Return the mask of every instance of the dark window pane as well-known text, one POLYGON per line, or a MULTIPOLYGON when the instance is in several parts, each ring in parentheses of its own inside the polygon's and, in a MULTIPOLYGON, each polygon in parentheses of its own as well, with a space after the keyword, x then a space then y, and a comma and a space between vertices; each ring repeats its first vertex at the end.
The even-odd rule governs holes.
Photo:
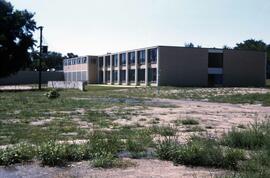
POLYGON ((208 67, 211 68, 222 68, 223 66, 223 53, 209 53, 208 60, 208 67))

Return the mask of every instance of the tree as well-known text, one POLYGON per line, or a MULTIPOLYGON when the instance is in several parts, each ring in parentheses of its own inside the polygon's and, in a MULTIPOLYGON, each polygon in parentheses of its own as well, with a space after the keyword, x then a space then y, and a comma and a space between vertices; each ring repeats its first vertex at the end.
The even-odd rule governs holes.
MULTIPOLYGON (((43 54, 43 58, 41 64, 41 69, 42 71, 46 71, 47 69, 51 69, 53 68, 57 70, 62 70, 63 68, 63 60, 64 58, 61 53, 52 51, 47 52, 49 53, 43 54)), ((33 70, 38 68, 39 52, 35 51, 31 53, 33 60, 30 68, 33 69, 33 70)))
POLYGON ((77 55, 76 55, 73 53, 67 53, 67 56, 63 57, 66 58, 75 58, 79 56, 77 55))
POLYGON ((8 2, 4 0, 0 0, 0 58, 1 62, 0 69, 0 77, 4 77, 14 73, 27 66, 31 62, 30 57, 28 50, 33 47, 35 42, 33 38, 33 33, 36 28, 36 23, 33 19, 34 15, 26 10, 21 11, 13 9, 15 8, 8 2))
POLYGON ((191 43, 185 43, 185 47, 194 48, 194 44, 190 42, 191 43))
POLYGON ((262 40, 248 39, 241 43, 237 43, 235 48, 234 49, 252 50, 259 51, 266 51, 267 46, 266 43, 265 44, 262 40))
POLYGON ((226 50, 231 49, 232 49, 232 48, 226 45, 225 46, 224 44, 223 49, 228 49, 226 50))

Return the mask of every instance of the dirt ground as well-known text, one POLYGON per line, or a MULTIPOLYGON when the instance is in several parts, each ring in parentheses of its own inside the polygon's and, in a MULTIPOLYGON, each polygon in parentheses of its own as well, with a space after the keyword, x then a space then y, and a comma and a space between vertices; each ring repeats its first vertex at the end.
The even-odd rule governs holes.
POLYGON ((166 161, 141 159, 136 160, 134 159, 128 159, 136 165, 125 169, 116 168, 112 169, 100 169, 91 167, 88 162, 81 162, 72 164, 70 167, 66 168, 40 167, 37 163, 33 164, 19 165, 8 168, 0 168, 0 177, 25 178, 31 177, 40 178, 65 178, 69 177, 92 178, 123 178, 121 177, 130 178, 134 178, 132 177, 141 178, 151 178, 149 177, 158 178, 194 178, 198 177, 203 178, 213 177, 218 174, 220 175, 226 173, 225 171, 216 169, 208 169, 200 167, 193 168, 179 165, 180 166, 175 166, 170 162, 166 161))
MULTIPOLYGON (((118 119, 113 122, 123 125, 140 125, 148 127, 155 125, 168 125, 175 126, 175 122, 187 119, 193 119, 198 121, 199 123, 196 127, 204 131, 204 133, 219 137, 233 128, 247 126, 256 122, 267 121, 270 117, 270 107, 262 107, 261 105, 239 104, 218 103, 214 103, 198 101, 175 100, 171 99, 155 99, 148 101, 152 106, 145 108, 139 107, 135 107, 120 108, 125 110, 132 111, 128 119, 118 119)), ((177 127, 179 137, 184 141, 191 135, 193 135, 196 130, 192 131, 193 126, 181 125, 181 124, 175 127, 177 127)), ((117 110, 117 108, 113 108, 107 112, 111 114, 117 110)))

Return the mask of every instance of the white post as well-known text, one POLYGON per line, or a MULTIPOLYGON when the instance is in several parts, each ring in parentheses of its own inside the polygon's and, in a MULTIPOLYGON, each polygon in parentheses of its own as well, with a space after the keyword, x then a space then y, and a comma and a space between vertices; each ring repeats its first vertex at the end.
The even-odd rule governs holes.
POLYGON ((105 68, 106 70, 105 62, 106 64, 105 57, 104 55, 103 58, 103 84, 107 83, 106 82, 106 71, 105 68))
POLYGON ((148 83, 148 49, 145 49, 145 84, 147 87, 148 83))
POLYGON ((113 84, 113 77, 112 79, 113 74, 113 70, 112 59, 112 55, 110 55, 110 84, 113 84))
POLYGON ((117 63, 118 68, 117 77, 117 82, 119 86, 120 84, 120 53, 117 54, 118 58, 118 65, 117 63))
POLYGON ((135 85, 138 85, 138 58, 137 51, 135 51, 135 85))
POLYGON ((157 86, 159 86, 159 72, 160 74, 159 69, 159 47, 157 47, 157 68, 156 73, 157 71, 156 76, 157 76, 156 79, 157 86))
POLYGON ((129 65, 128 52, 126 52, 126 85, 130 84, 129 83, 129 65))

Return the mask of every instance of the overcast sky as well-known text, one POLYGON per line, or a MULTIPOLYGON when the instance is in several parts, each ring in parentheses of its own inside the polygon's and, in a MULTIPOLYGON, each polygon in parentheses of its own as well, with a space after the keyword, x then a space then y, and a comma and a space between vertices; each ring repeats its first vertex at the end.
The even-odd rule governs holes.
MULTIPOLYGON (((45 40, 49 46, 49 50, 57 51, 62 53, 73 52, 80 55, 85 55, 89 54, 98 55, 109 52, 114 52, 150 46, 161 45, 173 45, 182 46, 188 42, 205 47, 221 47, 224 45, 233 46, 238 42, 252 38, 270 43, 270 0, 10 0, 16 9, 26 9, 35 13, 35 19, 38 25, 44 26, 44 36, 45 40)), ((39 38, 36 33, 35 38, 39 38)))

